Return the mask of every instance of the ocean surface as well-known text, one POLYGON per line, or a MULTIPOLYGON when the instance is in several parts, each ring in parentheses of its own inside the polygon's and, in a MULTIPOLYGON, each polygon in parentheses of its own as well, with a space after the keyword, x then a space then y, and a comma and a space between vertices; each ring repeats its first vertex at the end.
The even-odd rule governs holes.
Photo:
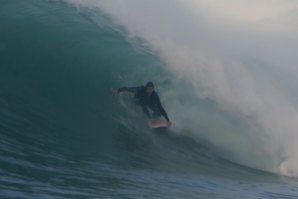
MULTIPOLYGON (((210 16, 213 7, 204 1, 157 1, 51 0, 0 0, 0 199, 69 199, 138 198, 197 199, 291 199, 298 198, 297 105, 297 57, 298 41, 295 28, 282 29, 252 24, 244 16, 243 27, 229 18, 210 16), (143 85, 148 81, 153 81, 163 104, 173 124, 169 129, 151 130, 142 111, 134 104, 132 95, 126 92, 113 97, 111 88, 143 85)), ((284 9, 289 9, 295 5, 285 2, 284 9)))

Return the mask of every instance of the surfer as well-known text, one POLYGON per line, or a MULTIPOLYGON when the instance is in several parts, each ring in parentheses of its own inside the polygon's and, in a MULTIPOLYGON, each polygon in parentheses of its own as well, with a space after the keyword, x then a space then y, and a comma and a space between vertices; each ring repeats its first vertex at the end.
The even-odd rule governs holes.
POLYGON ((155 91, 154 89, 154 85, 152 82, 148 82, 145 86, 131 87, 123 87, 116 89, 112 89, 112 92, 115 94, 125 91, 129 92, 134 93, 134 97, 136 101, 136 103, 142 107, 142 109, 146 115, 149 119, 154 119, 159 117, 162 116, 166 119, 168 127, 172 124, 165 110, 161 104, 160 99, 158 95, 155 91), (150 114, 149 109, 154 113, 150 114))

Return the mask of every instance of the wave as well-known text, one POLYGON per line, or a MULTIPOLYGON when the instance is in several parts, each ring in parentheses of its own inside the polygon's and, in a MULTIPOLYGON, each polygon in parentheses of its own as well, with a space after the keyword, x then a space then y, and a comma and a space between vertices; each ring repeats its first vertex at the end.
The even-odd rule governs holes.
MULTIPOLYGON (((296 176, 295 144, 288 140, 296 140, 293 133, 295 118, 294 97, 286 81, 277 81, 275 85, 270 84, 274 78, 289 75, 289 68, 282 70, 277 66, 273 69, 265 55, 264 60, 254 56, 259 53, 244 53, 238 39, 224 34, 223 38, 215 38, 216 27, 206 23, 203 18, 196 15, 198 6, 187 7, 193 2, 182 3, 176 0, 167 12, 162 8, 168 4, 153 2, 141 6, 134 1, 120 2, 113 4, 103 1, 67 1, 79 6, 77 11, 56 0, 49 6, 43 3, 21 4, 9 3, 3 4, 1 14, 6 20, 0 21, 4 31, 0 38, 1 64, 0 106, 1 152, 2 172, 11 173, 10 167, 16 163, 20 168, 14 175, 23 175, 21 171, 41 168, 47 171, 57 168, 47 165, 56 162, 82 162, 96 159, 98 162, 124 166, 160 169, 170 168, 176 171, 198 172, 201 168, 210 174, 239 167, 238 164, 263 170, 292 176, 296 176), (169 132, 153 132, 146 124, 141 112, 132 102, 130 94, 123 94, 117 98, 111 95, 111 87, 141 85, 149 80, 154 81, 162 101, 174 124, 169 132), (9 13, 20 6, 22 12, 15 16, 9 13), (41 160, 45 162, 36 164, 41 160)), ((245 166, 241 172, 248 171, 245 166)))
POLYGON ((295 90, 297 75, 295 67, 298 58, 292 53, 297 51, 297 31, 294 23, 297 16, 292 13, 298 8, 297 3, 290 1, 247 1, 223 3, 218 1, 174 1, 170 4, 166 2, 154 1, 140 3, 136 1, 110 1, 68 0, 71 4, 86 8, 95 12, 103 12, 112 19, 115 24, 125 29, 128 39, 133 41, 141 39, 165 64, 163 68, 169 75, 167 80, 157 80, 163 87, 159 89, 163 94, 162 98, 175 124, 173 128, 180 134, 187 134, 196 139, 205 140, 220 152, 223 157, 247 166, 285 175, 296 176, 298 172, 297 157, 297 97, 295 90), (168 80, 169 84, 162 83, 168 80), (269 10, 267 4, 271 5, 269 10))

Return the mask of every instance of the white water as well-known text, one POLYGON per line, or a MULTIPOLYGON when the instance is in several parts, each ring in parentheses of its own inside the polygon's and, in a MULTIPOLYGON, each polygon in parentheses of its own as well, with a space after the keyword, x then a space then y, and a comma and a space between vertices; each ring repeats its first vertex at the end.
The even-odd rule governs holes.
POLYGON ((152 0, 148 1, 130 0, 67 0, 76 5, 100 10, 111 16, 115 23, 124 27, 132 38, 139 37, 145 40, 150 46, 165 62, 169 70, 174 76, 171 86, 163 90, 163 100, 174 123, 173 128, 180 132, 186 132, 197 138, 206 140, 226 157, 239 163, 256 168, 292 176, 298 176, 298 102, 298 56, 298 2, 294 0, 230 0, 225 2, 218 0, 176 0, 166 1, 152 0), (208 108, 201 106, 208 104, 208 100, 215 104, 208 108), (190 85, 187 89, 181 85, 190 85))

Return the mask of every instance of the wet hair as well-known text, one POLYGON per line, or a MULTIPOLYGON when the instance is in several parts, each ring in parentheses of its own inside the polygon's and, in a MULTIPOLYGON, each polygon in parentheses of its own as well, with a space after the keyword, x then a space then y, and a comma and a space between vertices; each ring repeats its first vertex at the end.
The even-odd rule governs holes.
POLYGON ((145 87, 148 88, 146 87, 150 87, 154 88, 154 84, 150 81, 151 82, 146 83, 145 87))

